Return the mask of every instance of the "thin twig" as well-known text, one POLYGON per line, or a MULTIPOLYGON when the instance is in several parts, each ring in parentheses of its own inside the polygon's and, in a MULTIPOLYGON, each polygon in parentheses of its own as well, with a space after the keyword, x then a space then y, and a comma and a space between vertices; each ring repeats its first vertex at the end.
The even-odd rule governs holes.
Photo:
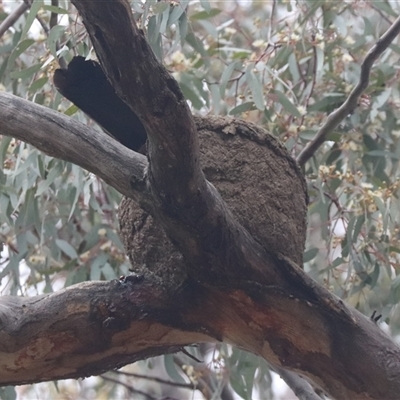
MULTIPOLYGON (((207 368, 198 369, 194 368, 198 373, 196 377, 197 382, 196 385, 196 389, 201 392, 206 400, 216 397, 216 391, 220 390, 219 391, 218 398, 222 400, 233 400, 234 396, 228 384, 220 382, 222 384, 217 386, 210 375, 211 371, 207 368), (219 386, 219 389, 215 387, 219 386)), ((188 378, 190 381, 191 377, 187 372, 187 371, 184 367, 185 363, 179 355, 174 355, 174 361, 175 363, 188 378)))
POLYGON ((273 0, 272 3, 270 18, 268 32, 268 42, 271 43, 272 43, 272 31, 274 24, 274 20, 276 5, 276 0, 273 0))
MULTIPOLYGON (((32 4, 32 0, 24 0, 24 2, 11 13, 7 17, 0 25, 0 39, 4 33, 14 24, 25 11, 29 10, 32 4)), ((39 22, 47 36, 49 33, 51 28, 57 24, 57 14, 52 12, 50 22, 50 29, 46 23, 41 17, 37 15, 35 19, 39 22)), ((58 6, 58 0, 52 0, 52 5, 58 6), (55 2, 53 5, 53 1, 55 2)), ((62 65, 60 61, 60 66, 66 68, 66 64, 62 65)))
POLYGON ((378 40, 374 46, 370 49, 361 65, 361 71, 359 81, 346 100, 340 107, 331 113, 312 141, 304 148, 297 158, 298 164, 302 166, 309 160, 326 139, 328 134, 332 132, 340 123, 343 120, 354 111, 358 104, 359 97, 368 86, 370 72, 373 64, 380 55, 387 49, 394 39, 400 32, 400 18, 399 16, 389 29, 378 40))
POLYGON ((373 2, 372 1, 369 5, 369 7, 370 7, 378 13, 381 17, 382 18, 388 23, 390 24, 392 23, 390 19, 378 8, 373 4, 373 2))
POLYGON ((123 375, 140 379, 144 379, 153 381, 162 384, 178 387, 192 390, 196 390, 197 389, 195 385, 191 383, 181 383, 159 378, 151 376, 134 373, 124 372, 126 371, 117 370, 119 371, 108 371, 116 374, 123 375))
MULTIPOLYGON (((197 380, 196 389, 200 391, 207 400, 211 399, 213 392, 210 385, 206 381, 204 376, 200 376, 196 377, 197 380)), ((178 355, 174 355, 173 359, 175 363, 180 369, 188 378, 191 381, 191 377, 185 369, 184 367, 185 363, 178 355)))
POLYGON ((117 384, 121 385, 127 389, 130 393, 135 394, 139 394, 145 397, 150 400, 156 400, 154 397, 145 392, 144 391, 135 389, 131 386, 130 385, 113 378, 105 376, 106 375, 100 375, 103 380, 111 382, 117 384))
MULTIPOLYGON (((50 23, 49 21, 50 26, 50 30, 58 24, 58 14, 54 12, 51 12, 50 19, 50 23)), ((58 7, 58 4, 59 6, 58 0, 51 0, 51 5, 54 7, 58 7)))
MULTIPOLYGON (((39 23, 46 34, 47 35, 48 35, 50 30, 45 21, 38 15, 36 15, 36 19, 39 23)), ((28 7, 29 8, 32 6, 33 0, 23 0, 24 2, 28 7)))
POLYGON ((10 27, 14 25, 14 24, 20 17, 23 13, 29 9, 29 7, 26 3, 22 3, 11 13, 10 13, 0 25, 0 39, 4 34, 10 27))
MULTIPOLYGON (((50 30, 54 27, 58 25, 58 14, 54 12, 51 12, 49 25, 50 23, 50 30)), ((66 61, 63 57, 59 57, 58 62, 59 60, 59 64, 62 69, 67 69, 67 65, 66 61)), ((59 1, 57 0, 51 0, 51 4, 54 8, 59 6, 59 1)), ((60 44, 58 40, 55 44, 56 51, 58 52, 60 49, 60 44)))

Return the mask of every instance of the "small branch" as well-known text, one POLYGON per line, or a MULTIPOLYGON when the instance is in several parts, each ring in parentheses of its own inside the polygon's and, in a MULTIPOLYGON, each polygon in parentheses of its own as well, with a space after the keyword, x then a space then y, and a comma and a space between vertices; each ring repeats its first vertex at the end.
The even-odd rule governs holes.
MULTIPOLYGON (((51 12, 49 26, 50 24, 50 30, 58 24, 58 14, 54 12, 51 12)), ((59 64, 62 69, 66 69, 67 67, 67 63, 63 57, 58 58, 59 64)), ((51 4, 54 8, 59 6, 59 1, 57 0, 51 0, 51 4)), ((60 45, 58 40, 55 45, 57 53, 60 48, 60 45)))
MULTIPOLYGON (((39 23, 46 34, 47 35, 48 35, 50 30, 45 21, 38 15, 36 15, 36 19, 39 23)), ((24 2, 28 7, 29 8, 31 7, 33 0, 23 0, 24 2)))
MULTIPOLYGON (((204 377, 197 377, 197 382, 196 389, 200 391, 207 400, 211 399, 213 392, 210 385, 209 384, 204 377)), ((186 365, 179 356, 175 355, 174 357, 174 361, 175 363, 180 369, 188 378, 190 381, 194 378, 190 375, 189 375, 184 367, 186 365)))
MULTIPOLYGON (((50 19, 50 23, 49 21, 50 26, 50 30, 51 29, 56 26, 57 26, 58 22, 58 14, 54 12, 51 12, 50 19)), ((58 7, 59 3, 58 4, 58 0, 51 0, 51 5, 54 7, 58 7)))
POLYGON ((155 377, 151 376, 134 373, 130 373, 123 371, 120 370, 116 371, 109 371, 111 372, 119 375, 123 375, 131 377, 140 379, 144 379, 156 382, 162 384, 192 390, 196 390, 196 386, 194 384, 190 383, 183 383, 175 382, 155 377))
POLYGON ((274 25, 274 21, 276 6, 276 0, 272 0, 272 4, 271 8, 269 24, 268 33, 268 43, 272 43, 272 38, 273 32, 272 30, 274 25))
POLYGON ((359 81, 346 100, 341 106, 329 115, 324 125, 319 130, 314 138, 302 151, 297 158, 298 164, 302 166, 309 160, 320 146, 326 141, 327 135, 333 131, 340 123, 343 120, 354 111, 358 104, 358 100, 360 96, 368 86, 370 72, 374 62, 389 46, 395 38, 400 32, 400 17, 398 17, 391 27, 378 40, 374 46, 370 49, 361 65, 361 72, 359 81))
POLYGON ((297 374, 280 367, 272 366, 271 367, 285 382, 292 390, 299 400, 321 400, 321 397, 317 394, 309 383, 305 379, 301 377, 297 374))
POLYGON ((105 375, 101 375, 101 378, 106 381, 117 384, 117 385, 121 385, 127 389, 130 393, 135 394, 139 394, 143 396, 149 400, 156 400, 156 398, 143 391, 136 389, 133 388, 133 387, 126 383, 113 378, 109 377, 105 375))
POLYGON ((30 6, 25 3, 21 3, 12 13, 10 13, 0 25, 0 39, 8 29, 12 26, 13 26, 16 21, 22 16, 24 12, 28 10, 30 6))
MULTIPOLYGON (((30 9, 32 2, 29 0, 24 0, 24 2, 19 5, 12 13, 8 15, 6 19, 0 24, 0 39, 4 34, 10 27, 14 25, 14 24, 24 12, 30 9)), ((52 28, 57 25, 58 21, 58 15, 55 13, 51 13, 50 22, 50 27, 48 27, 45 21, 41 17, 37 15, 36 18, 42 27, 47 36, 52 28)), ((61 68, 66 68, 67 64, 63 58, 60 58, 59 61, 61 68)), ((52 6, 58 6, 58 0, 52 0, 52 6)), ((59 43, 56 44, 56 49, 59 50, 59 43)))

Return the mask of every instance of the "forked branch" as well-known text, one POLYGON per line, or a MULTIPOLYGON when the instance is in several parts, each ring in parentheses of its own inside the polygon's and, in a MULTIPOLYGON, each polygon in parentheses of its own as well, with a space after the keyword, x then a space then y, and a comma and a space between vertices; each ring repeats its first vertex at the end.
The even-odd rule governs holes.
POLYGON ((388 48, 395 38, 400 32, 400 17, 398 17, 392 25, 379 39, 366 55, 361 65, 361 70, 359 82, 353 89, 344 103, 329 115, 326 121, 318 131, 316 135, 300 153, 297 159, 298 164, 302 166, 313 156, 316 151, 327 139, 328 134, 332 132, 345 118, 355 110, 358 105, 359 98, 368 86, 370 74, 373 64, 384 51, 388 48))

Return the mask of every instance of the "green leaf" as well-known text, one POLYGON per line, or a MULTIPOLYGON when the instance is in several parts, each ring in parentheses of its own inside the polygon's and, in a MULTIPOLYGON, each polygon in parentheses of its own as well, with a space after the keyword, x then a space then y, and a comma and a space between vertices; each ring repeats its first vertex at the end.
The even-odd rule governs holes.
POLYGON ((314 104, 308 107, 308 111, 325 111, 329 112, 340 106, 343 102, 344 98, 343 94, 339 94, 329 93, 331 94, 327 94, 324 98, 320 99, 314 104))
POLYGON ((13 79, 23 79, 32 78, 34 74, 38 72, 41 68, 43 64, 44 63, 40 63, 20 71, 11 72, 10 75, 13 79))
POLYGON ((45 76, 34 81, 30 86, 28 90, 31 93, 35 93, 41 89, 48 81, 48 77, 46 76, 45 76))
POLYGON ((374 34, 375 29, 371 22, 370 18, 364 17, 363 16, 364 24, 364 36, 374 35, 374 34))
POLYGON ((170 4, 168 3, 158 2, 151 7, 154 14, 158 14, 162 13, 170 7, 170 4))
POLYGON ((211 11, 211 7, 208 0, 200 0, 200 3, 203 8, 206 12, 210 12, 211 11))
POLYGON ((247 102, 240 104, 240 105, 233 108, 229 113, 229 115, 238 115, 244 112, 257 109, 254 103, 255 102, 247 102))
POLYGON ((293 115, 298 118, 301 118, 301 115, 297 108, 293 104, 287 97, 285 94, 277 90, 274 90, 274 95, 275 93, 278 97, 278 101, 288 113, 293 115))
POLYGON ((57 245, 63 253, 64 253, 69 257, 72 259, 78 259, 78 254, 77 254, 75 249, 67 242, 64 240, 60 239, 56 239, 55 241, 57 245))
POLYGON ((94 260, 91 265, 91 269, 95 269, 98 268, 101 270, 102 268, 107 262, 109 258, 108 254, 104 253, 101 252, 94 260))
POLYGON ((75 270, 73 275, 73 279, 72 283, 74 284, 86 281, 87 279, 87 269, 82 266, 81 266, 75 270))
POLYGON ((300 75, 296 58, 295 53, 292 53, 289 57, 288 62, 289 70, 291 73, 294 82, 298 82, 300 79, 300 75))
POLYGON ((108 280, 112 280, 117 278, 117 276, 114 270, 108 262, 107 261, 101 269, 101 272, 107 281, 108 280))
POLYGON ((191 88, 185 84, 181 83, 180 86, 183 93, 186 99, 191 101, 192 104, 194 108, 198 109, 198 110, 202 108, 204 105, 197 93, 191 88))
POLYGON ((199 21, 199 23, 205 30, 210 36, 216 40, 218 40, 218 38, 219 34, 217 29, 213 23, 207 20, 203 20, 199 21))
MULTIPOLYGON (((0 280, 1 280, 11 272, 15 273, 13 274, 15 275, 19 275, 19 266, 21 261, 24 257, 24 254, 19 253, 21 254, 16 255, 12 253, 10 258, 6 266, 1 270, 0 271, 0 280)), ((19 251, 21 250, 20 248, 19 251)))
POLYGON ((21 40, 25 39, 25 38, 33 23, 36 17, 39 10, 43 5, 43 0, 34 0, 33 3, 32 3, 25 22, 21 37, 21 40))
POLYGON ((188 28, 188 24, 187 17, 186 13, 182 13, 181 17, 179 19, 178 23, 180 39, 181 46, 183 46, 186 39, 187 32, 188 28))
POLYGON ((316 46, 318 47, 315 47, 316 57, 316 82, 318 82, 322 79, 324 72, 324 51, 320 46, 316 46))
POLYGON ((183 18, 187 21, 186 13, 185 12, 185 8, 181 5, 183 4, 178 4, 180 5, 174 6, 169 15, 168 22, 167 26, 169 27, 170 26, 177 22, 184 14, 185 17, 183 18))
POLYGON ((15 48, 11 54, 8 61, 7 68, 9 69, 14 68, 14 64, 17 58, 23 53, 31 46, 36 42, 32 39, 28 39, 21 41, 15 48))
POLYGON ((199 20, 208 19, 216 16, 221 13, 221 10, 216 8, 211 8, 208 12, 206 11, 202 11, 194 14, 189 17, 193 20, 199 20))
POLYGON ((73 104, 63 113, 68 116, 72 116, 74 114, 79 111, 79 108, 73 104))
POLYGON ((2 166, 4 163, 6 156, 8 148, 12 140, 12 137, 5 136, 1 138, 0 143, 0 165, 2 166))
POLYGON ((299 137, 304 140, 308 142, 309 141, 311 141, 315 136, 316 132, 317 131, 308 129, 303 131, 302 130, 299 134, 299 137))
POLYGON ((90 270, 90 280, 93 281, 99 281, 101 278, 101 270, 99 265, 95 265, 94 267, 92 266, 90 270))
POLYGON ((344 263, 345 263, 344 259, 341 257, 337 257, 332 263, 331 265, 333 269, 334 268, 335 268, 343 264, 344 263))
POLYGON ((376 1, 375 3, 374 1, 374 6, 382 11, 383 11, 393 17, 397 17, 398 16, 397 12, 394 11, 389 2, 383 1, 376 1))
POLYGON ((204 48, 202 41, 200 40, 191 32, 186 36, 186 40, 189 45, 193 47, 193 49, 199 53, 203 58, 204 56, 204 60, 203 60, 206 65, 209 65, 208 57, 208 53, 207 52, 204 48))
POLYGON ((55 25, 51 30, 48 35, 47 42, 50 52, 56 59, 57 57, 57 48, 58 40, 64 35, 66 28, 65 26, 59 25, 55 25))
POLYGON ((150 43, 155 42, 160 32, 160 24, 161 20, 159 15, 153 15, 149 20, 147 30, 147 37, 150 43))
POLYGON ((221 104, 221 98, 218 86, 216 85, 209 85, 209 90, 210 88, 212 102, 213 110, 214 114, 217 114, 217 116, 220 112, 221 104))
POLYGON ((14 386, 6 386, 4 387, 0 387, 0 398, 3 400, 16 400, 17 398, 17 394, 16 390, 14 386))
POLYGON ((168 8, 166 8, 163 13, 158 16, 161 20, 159 27, 159 33, 161 34, 165 34, 167 27, 168 22, 170 14, 170 9, 168 8))
POLYGON ((318 253, 319 251, 319 249, 317 248, 312 248, 308 250, 303 254, 303 263, 306 263, 314 259, 318 253))
POLYGON ((123 252, 125 251, 124 248, 124 246, 119 236, 114 230, 109 228, 110 227, 106 227, 107 232, 107 236, 114 244, 115 245, 123 252))
POLYGON ((247 400, 252 400, 252 392, 254 383, 254 379, 255 373, 259 365, 257 358, 251 354, 237 349, 233 349, 232 355, 228 361, 229 363, 231 373, 230 378, 230 382, 234 390, 243 398, 247 400))
POLYGON ((182 376, 179 374, 176 368, 176 365, 174 361, 173 355, 169 354, 168 354, 164 356, 164 366, 167 373, 171 379, 173 381, 179 383, 184 384, 186 383, 182 376))
POLYGON ((68 10, 61 7, 49 5, 43 5, 43 9, 51 12, 57 14, 69 14, 69 12, 68 10))
POLYGON ((235 69, 239 64, 240 63, 236 61, 231 63, 224 69, 224 70, 221 76, 219 87, 221 97, 223 98, 225 97, 225 93, 228 82, 231 77, 232 74, 235 69))
POLYGON ((263 111, 265 108, 265 103, 263 91, 263 87, 258 77, 259 76, 256 76, 252 70, 253 66, 251 64, 247 69, 245 74, 246 80, 249 86, 254 102, 258 110, 263 111))
POLYGON ((360 215, 356 220, 356 222, 354 226, 353 237, 353 242, 356 243, 358 239, 359 234, 363 225, 364 225, 365 219, 365 215, 360 215))

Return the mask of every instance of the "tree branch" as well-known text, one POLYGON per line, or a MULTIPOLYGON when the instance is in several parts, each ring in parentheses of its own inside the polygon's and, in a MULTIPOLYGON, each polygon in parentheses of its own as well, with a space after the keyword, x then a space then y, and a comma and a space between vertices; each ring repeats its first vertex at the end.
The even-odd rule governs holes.
MULTIPOLYGON (((87 282, 69 287, 56 293, 27 298, 12 296, 0 296, 0 356, 1 362, 0 385, 9 385, 38 382, 56 379, 75 378, 99 374, 135 361, 157 355, 176 352, 182 347, 198 341, 215 341, 207 332, 205 326, 202 332, 191 329, 181 318, 178 304, 173 304, 157 283, 148 278, 127 281, 95 282, 87 282)), ((199 324, 191 325, 199 330, 199 324)), ((180 296, 178 292, 175 297, 179 301, 180 296)), ((183 296, 191 295, 183 292, 183 296)))
POLYGON ((326 121, 318 131, 316 135, 301 152, 297 158, 298 164, 302 166, 309 160, 320 146, 326 141, 328 134, 332 132, 345 118, 355 110, 358 105, 358 100, 361 95, 368 86, 370 72, 374 63, 378 58, 389 46, 395 38, 400 32, 400 17, 398 17, 391 27, 387 30, 370 50, 367 54, 361 65, 361 70, 359 82, 353 89, 344 103, 329 115, 326 121))
MULTIPOLYGON (((80 0, 71 1, 77 9, 90 36, 100 62, 119 96, 129 104, 144 124, 149 139, 148 152, 151 166, 149 170, 149 179, 153 187, 153 194, 163 193, 163 196, 158 198, 159 203, 179 207, 181 213, 188 209, 196 208, 196 202, 202 203, 203 198, 198 200, 198 193, 206 191, 206 182, 199 163, 199 149, 195 123, 185 99, 176 81, 159 62, 152 51, 143 34, 137 27, 127 1, 104 1, 99 8, 97 3, 80 0), (171 180, 170 176, 179 176, 179 179, 171 180), (126 53, 134 55, 134 57, 126 57, 126 53), (109 15, 106 20, 103 15, 109 15)), ((198 209, 204 210, 204 206, 198 209)))
POLYGON ((148 400, 156 400, 156 398, 141 390, 136 389, 131 385, 117 379, 107 376, 103 374, 101 377, 103 380, 111 382, 115 384, 120 385, 124 387, 133 395, 139 394, 146 398, 148 400))
POLYGON ((200 270, 193 269, 191 273, 199 279, 206 279, 211 282, 226 282, 227 265, 233 282, 241 278, 272 282, 279 280, 280 271, 259 269, 266 259, 273 265, 270 255, 241 228, 213 186, 207 183, 201 170, 197 136, 195 123, 177 83, 157 60, 143 35, 135 25, 128 2, 124 0, 97 2, 76 0, 72 3, 77 7, 90 36, 101 64, 117 92, 138 115, 145 127, 149 138, 149 156, 148 181, 153 198, 153 214, 162 224, 168 235, 187 259, 193 261, 193 265, 200 266, 200 270), (251 257, 243 243, 251 242, 258 250, 251 257), (245 271, 239 261, 252 260, 252 267, 245 271), (221 243, 219 253, 215 254, 215 243, 221 243), (134 53, 134 58, 125 56, 134 53))
POLYGON ((0 39, 8 29, 12 26, 13 26, 16 21, 20 18, 23 13, 29 9, 29 5, 25 3, 21 3, 15 10, 6 17, 0 25, 0 39))
POLYGON ((48 155, 71 162, 84 168, 100 177, 124 195, 137 199, 143 204, 150 203, 146 185, 142 184, 147 166, 146 157, 130 150, 100 130, 95 130, 58 112, 49 109, 4 92, 0 92, 0 130, 1 134, 19 139, 34 146, 48 155))

